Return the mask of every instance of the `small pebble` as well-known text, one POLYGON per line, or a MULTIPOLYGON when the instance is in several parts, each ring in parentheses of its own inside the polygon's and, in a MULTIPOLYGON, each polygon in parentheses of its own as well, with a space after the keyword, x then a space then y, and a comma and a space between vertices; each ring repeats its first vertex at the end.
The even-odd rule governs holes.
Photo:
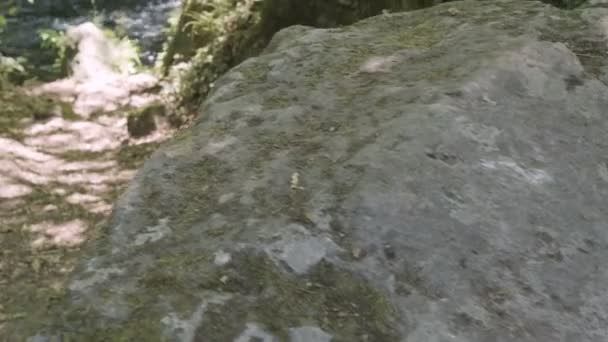
POLYGON ((220 250, 215 253, 214 262, 215 266, 223 266, 227 264, 231 261, 231 254, 229 253, 224 252, 223 250, 220 250))

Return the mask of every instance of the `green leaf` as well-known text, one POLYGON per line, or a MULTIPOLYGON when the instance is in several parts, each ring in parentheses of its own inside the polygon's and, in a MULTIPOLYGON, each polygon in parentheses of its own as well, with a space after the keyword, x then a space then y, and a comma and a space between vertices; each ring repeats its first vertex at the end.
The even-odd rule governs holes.
POLYGON ((15 6, 12 7, 11 6, 7 12, 9 16, 16 16, 18 13, 18 8, 15 6))

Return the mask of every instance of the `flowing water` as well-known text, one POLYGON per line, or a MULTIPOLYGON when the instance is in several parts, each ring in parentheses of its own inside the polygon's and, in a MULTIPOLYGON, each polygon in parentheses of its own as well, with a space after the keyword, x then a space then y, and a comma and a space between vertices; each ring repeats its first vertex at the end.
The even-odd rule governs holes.
MULTIPOLYGON (((34 0, 34 5, 30 5, 27 0, 17 0, 18 15, 11 17, 7 17, 7 26, 0 36, 0 53, 13 57, 23 56, 29 59, 30 64, 38 66, 39 71, 44 75, 44 69, 49 68, 53 60, 51 52, 40 49, 40 39, 38 33, 41 29, 63 30, 71 25, 75 25, 88 21, 94 21, 101 24, 106 28, 121 30, 125 32, 127 36, 135 41, 141 49, 141 61, 145 64, 152 64, 161 50, 166 30, 171 13, 180 8, 181 0, 140 0, 122 1, 110 0, 103 2, 99 0, 34 0)), ((0 14, 2 9, 10 0, 0 0, 0 14)))

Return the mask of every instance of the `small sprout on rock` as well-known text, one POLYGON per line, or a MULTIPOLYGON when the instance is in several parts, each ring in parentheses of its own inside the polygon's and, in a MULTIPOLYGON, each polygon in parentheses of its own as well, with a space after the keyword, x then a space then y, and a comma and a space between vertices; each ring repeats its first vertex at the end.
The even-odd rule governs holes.
POLYGON ((38 258, 36 258, 32 260, 31 265, 32 270, 37 274, 40 273, 42 266, 42 261, 38 258))
POLYGON ((300 181, 299 176, 300 176, 298 172, 294 172, 291 177, 291 189, 294 190, 303 190, 305 189, 301 186, 300 185, 300 181))

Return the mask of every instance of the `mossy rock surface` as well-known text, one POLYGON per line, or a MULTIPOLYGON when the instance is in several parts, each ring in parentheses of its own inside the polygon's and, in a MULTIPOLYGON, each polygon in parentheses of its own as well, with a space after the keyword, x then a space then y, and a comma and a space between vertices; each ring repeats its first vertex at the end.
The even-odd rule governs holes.
POLYGON ((240 0, 236 1, 222 0, 211 1, 192 0, 183 2, 182 12, 171 31, 169 40, 166 46, 162 66, 163 72, 167 74, 174 63, 184 59, 192 61, 192 66, 186 74, 181 92, 183 105, 198 105, 212 87, 214 82, 229 69, 246 59, 258 55, 277 31, 290 26, 299 25, 326 28, 348 25, 365 18, 377 15, 385 11, 393 12, 424 8, 443 2, 439 0, 324 0, 319 1, 273 0, 258 1, 252 0, 240 0))
POLYGON ((570 341, 595 342, 607 340, 608 226, 608 164, 606 48, 601 22, 608 10, 596 7, 567 12, 535 1, 463 1, 409 13, 381 15, 335 30, 294 26, 278 33, 262 56, 243 62, 218 80, 193 124, 150 157, 116 205, 111 221, 98 239, 87 247, 86 256, 72 278, 66 296, 49 306, 48 320, 28 316, 10 323, 7 340, 52 341, 56 338, 80 341, 299 341, 485 341, 570 341))

